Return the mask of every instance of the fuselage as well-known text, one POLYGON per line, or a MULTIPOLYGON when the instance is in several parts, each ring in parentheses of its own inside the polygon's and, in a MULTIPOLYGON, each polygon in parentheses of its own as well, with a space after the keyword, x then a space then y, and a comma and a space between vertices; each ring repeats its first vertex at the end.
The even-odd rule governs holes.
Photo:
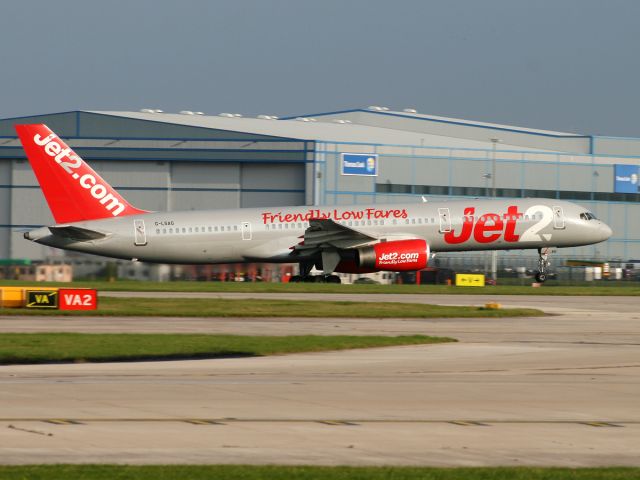
POLYGON ((404 204, 245 208, 229 210, 145 213, 128 216, 64 224, 100 233, 103 237, 95 239, 64 238, 54 234, 46 227, 28 232, 25 238, 50 246, 110 257, 160 263, 201 264, 248 262, 298 262, 293 250, 302 240, 310 220, 318 218, 328 219, 381 241, 388 241, 419 238, 426 240, 432 252, 522 249, 535 249, 587 245, 603 241, 611 236, 611 229, 581 206, 564 201, 545 199, 490 200, 470 199, 453 201, 404 204))

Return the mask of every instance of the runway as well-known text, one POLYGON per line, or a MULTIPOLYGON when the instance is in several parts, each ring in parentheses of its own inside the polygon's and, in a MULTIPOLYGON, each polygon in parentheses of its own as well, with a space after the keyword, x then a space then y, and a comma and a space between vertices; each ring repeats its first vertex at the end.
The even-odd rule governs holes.
MULTIPOLYGON (((401 465, 559 465, 563 466, 640 465, 640 302, 634 297, 499 297, 500 304, 539 307, 555 316, 511 319, 339 319, 267 318, 211 319, 147 318, 0 318, 0 331, 213 332, 279 335, 305 333, 328 334, 429 334, 455 336, 461 343, 291 355, 274 357, 142 363, 0 366, 0 463, 114 462, 119 463, 203 463, 401 465)), ((374 296, 379 301, 418 301, 443 304, 481 304, 494 299, 482 295, 374 296)), ((282 295, 249 294, 253 297, 278 298, 282 295)), ((320 298, 344 299, 331 294, 320 298)), ((356 300, 370 299, 356 294, 356 300)))

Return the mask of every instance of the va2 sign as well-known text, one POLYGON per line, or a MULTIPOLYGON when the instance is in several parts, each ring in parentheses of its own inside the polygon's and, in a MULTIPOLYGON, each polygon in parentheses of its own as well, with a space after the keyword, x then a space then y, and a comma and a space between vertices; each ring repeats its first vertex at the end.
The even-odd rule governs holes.
POLYGON ((94 289, 65 289, 61 288, 59 291, 59 310, 93 310, 97 309, 97 291, 94 289))

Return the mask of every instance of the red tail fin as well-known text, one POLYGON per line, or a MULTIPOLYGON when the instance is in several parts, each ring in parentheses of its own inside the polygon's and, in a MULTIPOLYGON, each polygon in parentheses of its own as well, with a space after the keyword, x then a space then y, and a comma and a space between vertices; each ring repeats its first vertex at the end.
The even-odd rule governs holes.
POLYGON ((132 206, 78 156, 54 133, 45 124, 15 125, 17 132, 32 168, 37 178, 56 223, 65 223, 147 213, 132 206))

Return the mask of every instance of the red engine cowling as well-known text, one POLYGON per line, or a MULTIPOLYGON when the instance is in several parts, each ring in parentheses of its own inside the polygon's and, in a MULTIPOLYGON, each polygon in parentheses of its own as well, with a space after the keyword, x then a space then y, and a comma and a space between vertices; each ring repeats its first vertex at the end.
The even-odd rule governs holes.
POLYGON ((411 240, 401 240, 378 243, 371 246, 357 249, 357 255, 356 262, 358 267, 365 270, 384 271, 412 271, 424 269, 427 265, 429 256, 429 247, 426 241, 421 239, 413 239, 411 240))

